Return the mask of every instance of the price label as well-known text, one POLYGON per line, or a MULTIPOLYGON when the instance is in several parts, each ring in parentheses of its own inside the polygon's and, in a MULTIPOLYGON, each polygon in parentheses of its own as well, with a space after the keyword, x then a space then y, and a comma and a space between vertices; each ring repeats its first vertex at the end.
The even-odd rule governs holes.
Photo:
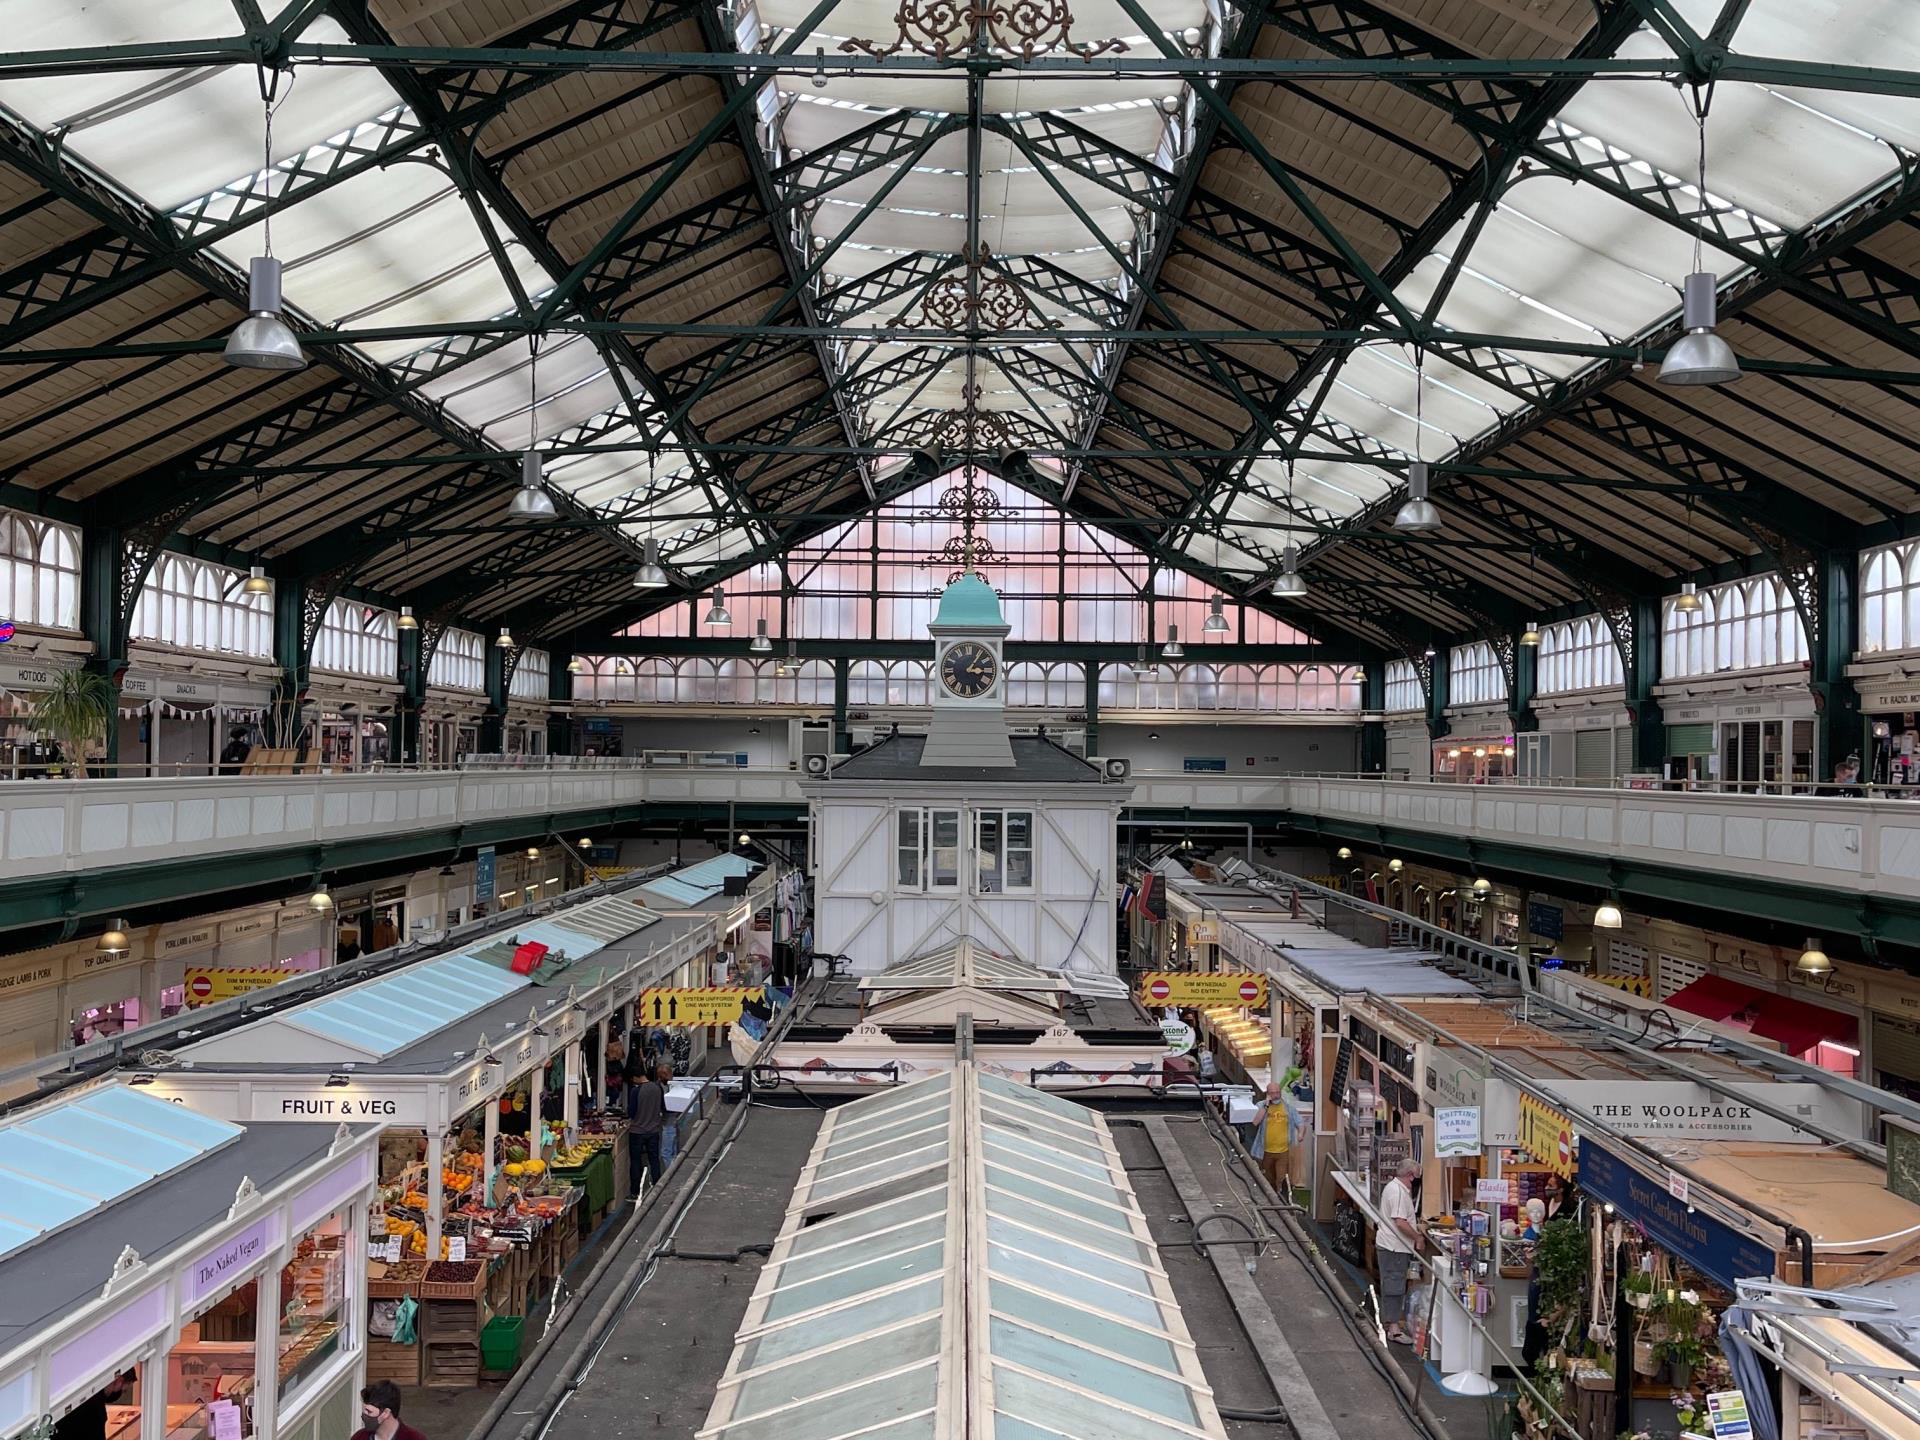
POLYGON ((209 1402, 207 1408, 212 1440, 241 1440, 242 1432, 241 1417, 238 1407, 233 1401, 221 1399, 209 1402))
POLYGON ((467 1241, 465 1237, 453 1236, 448 1239, 448 1259, 453 1262, 463 1262, 467 1257, 467 1241))
POLYGON ((1496 1178, 1491 1179, 1483 1178, 1476 1181, 1475 1197, 1476 1203, 1507 1203, 1510 1193, 1510 1186, 1507 1180, 1496 1178))
POLYGON ((396 1263, 402 1258, 402 1238, 398 1235, 392 1235, 387 1238, 384 1248, 384 1259, 390 1263, 396 1263))

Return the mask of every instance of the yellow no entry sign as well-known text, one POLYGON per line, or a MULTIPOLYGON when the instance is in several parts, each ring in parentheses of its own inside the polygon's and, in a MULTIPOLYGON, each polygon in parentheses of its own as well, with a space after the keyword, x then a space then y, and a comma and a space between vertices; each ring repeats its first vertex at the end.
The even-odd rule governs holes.
POLYGON ((649 989, 641 993, 637 1018, 645 1025, 669 1028, 706 1026, 730 1023, 741 1019, 744 1004, 749 1000, 758 1002, 764 999, 764 987, 695 987, 649 989))
POLYGON ((1267 999, 1267 979, 1265 975, 1246 972, 1153 972, 1142 976, 1140 1000, 1147 1007, 1265 1006, 1267 999))

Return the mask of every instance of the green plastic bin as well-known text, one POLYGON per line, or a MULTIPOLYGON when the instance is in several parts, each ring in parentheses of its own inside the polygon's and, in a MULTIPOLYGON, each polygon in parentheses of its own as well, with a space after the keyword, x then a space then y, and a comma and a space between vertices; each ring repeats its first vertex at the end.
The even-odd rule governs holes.
POLYGON ((520 1360, 524 1325, 524 1316, 497 1316, 487 1322, 481 1333, 480 1341, 483 1369, 505 1373, 516 1368, 520 1360))

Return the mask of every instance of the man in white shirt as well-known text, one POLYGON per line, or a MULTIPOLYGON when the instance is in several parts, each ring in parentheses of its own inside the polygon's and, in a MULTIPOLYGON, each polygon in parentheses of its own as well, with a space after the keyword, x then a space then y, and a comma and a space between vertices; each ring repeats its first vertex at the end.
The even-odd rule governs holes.
POLYGON ((1388 1339, 1396 1343, 1411 1345, 1414 1341, 1405 1324, 1405 1300, 1409 1271, 1418 1249, 1420 1237, 1411 1185, 1419 1166, 1410 1158, 1400 1161, 1393 1178, 1382 1188, 1379 1209, 1387 1223, 1376 1230, 1375 1243, 1380 1282, 1380 1312, 1388 1339))

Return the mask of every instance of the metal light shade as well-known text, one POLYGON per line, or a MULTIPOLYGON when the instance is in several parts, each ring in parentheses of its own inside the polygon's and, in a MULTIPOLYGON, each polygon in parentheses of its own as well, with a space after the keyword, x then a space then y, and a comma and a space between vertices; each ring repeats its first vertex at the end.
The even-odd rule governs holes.
POLYGON ((418 622, 414 616, 410 605, 403 605, 396 620, 396 629, 401 630, 414 630, 418 628, 418 622))
POLYGON ((1344 846, 1340 846, 1336 853, 1338 859, 1345 860, 1352 858, 1353 853, 1350 847, 1344 846))
POLYGON ((1519 644, 1528 647, 1537 647, 1541 642, 1541 634, 1537 622, 1530 622, 1519 638, 1519 644))
POLYGON ((566 667, 568 673, 573 674, 577 674, 584 673, 586 666, 577 656, 569 660, 566 667))
POLYGON ((1294 599, 1304 598, 1308 593, 1308 586, 1297 570, 1298 560, 1296 548, 1290 544, 1284 549, 1282 572, 1274 581, 1271 592, 1275 598, 1294 599))
POLYGON ((1184 648, 1179 640, 1177 624, 1169 623, 1167 633, 1167 639, 1162 648, 1162 655, 1166 658, 1181 658, 1184 654, 1184 648))
POLYGON ((664 588, 670 580, 659 563, 658 541, 649 537, 643 544, 643 560, 633 580, 633 587, 645 589, 664 588))
POLYGON ((577 842, 579 848, 583 850, 587 850, 591 848, 593 844, 591 837, 583 836, 577 842))
POLYGON ((1593 928, 1615 930, 1621 928, 1623 918, 1621 909, 1610 900, 1601 904, 1595 911, 1593 921, 1593 928))
POLYGON ((1686 277, 1683 287, 1683 322, 1686 332, 1667 350, 1657 378, 1661 384, 1673 386, 1714 385, 1735 382, 1742 376, 1738 359, 1730 345, 1714 331, 1717 317, 1716 278, 1711 272, 1697 272, 1686 277))
POLYGON ((495 645, 504 648, 512 647, 516 643, 511 635, 508 627, 504 626, 500 629, 495 645))
POLYGON ((731 615, 725 604, 723 590, 716 587, 712 592, 710 607, 703 619, 703 623, 709 626, 722 627, 731 626, 731 615))
POLYGON ((274 583, 266 577, 265 570, 257 565, 250 568, 248 577, 243 583, 241 589, 244 595, 267 595, 272 593, 274 583))
POLYGON ((1392 528, 1412 532, 1426 532, 1441 528, 1441 519, 1436 508, 1429 499, 1429 468, 1425 462, 1416 461, 1409 467, 1408 497, 1395 516, 1392 528))
POLYGON ((1203 624, 1203 633, 1226 633, 1231 628, 1223 612, 1224 597, 1216 595, 1211 599, 1210 610, 1203 624))
POLYGON ((1683 582, 1680 593, 1675 597, 1674 608, 1677 613, 1698 613, 1702 608, 1702 602, 1697 592, 1697 588, 1694 582, 1683 582))
POLYGON ((767 621, 763 618, 756 620, 756 631, 750 643, 750 652, 755 653, 770 653, 772 649, 771 641, 767 632, 767 621))
POLYGON ((1389 871, 1395 874, 1400 873, 1404 867, 1404 862, 1397 858, 1389 859, 1388 866, 1389 871))
POLYGON ((515 494, 509 508, 509 518, 519 520, 547 519, 556 518, 557 511, 552 499, 545 490, 539 451, 529 450, 523 453, 520 487, 515 494))
POLYGON ((309 907, 316 912, 326 912, 334 909, 334 901, 330 894, 326 885, 323 883, 318 885, 308 898, 309 907))
POLYGON ((1473 881, 1472 886, 1473 893, 1477 896, 1484 896, 1490 892, 1492 888, 1491 882, 1484 877, 1478 877, 1473 881))
POLYGON ((1822 948, 1820 940, 1816 937, 1809 937, 1806 943, 1806 948, 1796 962, 1794 968, 1796 973, 1804 975, 1822 976, 1832 973, 1832 962, 1822 948))
POLYGON ((124 955, 130 951, 131 945, 124 920, 115 920, 110 928, 101 934, 96 943, 96 952, 105 955, 124 955))
POLYGON ((254 257, 249 264, 248 304, 249 314, 234 330, 222 354, 227 364, 240 368, 279 371, 303 370, 308 362, 292 330, 282 317, 282 267, 278 258, 254 257))
POLYGON ((540 858, 541 852, 537 847, 529 847, 525 853, 527 859, 536 861, 540 858))

